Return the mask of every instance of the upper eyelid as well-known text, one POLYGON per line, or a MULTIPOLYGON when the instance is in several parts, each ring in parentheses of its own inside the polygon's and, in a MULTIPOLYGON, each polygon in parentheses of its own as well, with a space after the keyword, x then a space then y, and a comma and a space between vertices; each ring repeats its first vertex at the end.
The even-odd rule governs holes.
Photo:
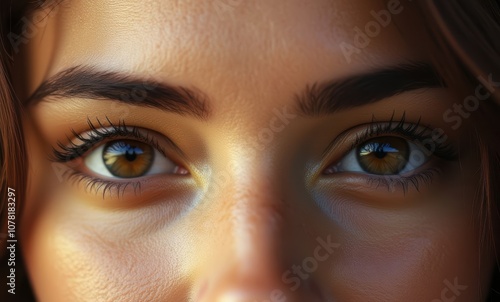
MULTIPOLYGON (((127 133, 114 133, 110 132, 106 137, 99 138, 93 130, 87 131, 83 133, 76 133, 73 129, 72 131, 76 138, 82 142, 81 144, 76 143, 71 139, 69 143, 71 147, 66 146, 59 142, 58 143, 59 148, 63 150, 61 151, 53 148, 53 152, 55 155, 55 161, 62 162, 67 162, 83 156, 89 152, 95 149, 99 145, 108 140, 115 139, 120 137, 129 139, 132 138, 138 139, 145 143, 152 143, 153 138, 149 139, 143 136, 131 135, 127 135, 127 133), (87 133, 92 136, 96 139, 89 139, 83 138, 83 135, 87 133), (68 156, 71 152, 76 153, 68 156), (62 157, 70 157, 65 159, 62 159, 62 157)), ((165 156, 166 156, 165 151, 160 147, 158 143, 154 142, 153 147, 165 156)), ((132 132, 128 133, 131 134, 132 132)))
POLYGON ((374 125, 370 124, 369 129, 359 136, 356 139, 352 144, 350 150, 354 149, 360 144, 369 139, 373 138, 378 137, 385 134, 398 134, 404 132, 412 132, 411 137, 402 135, 405 138, 410 139, 416 137, 426 139, 429 135, 424 134, 430 130, 430 128, 422 126, 418 123, 405 123, 408 125, 404 128, 399 128, 397 127, 384 129, 379 127, 383 125, 387 124, 387 122, 381 122, 374 125))
POLYGON ((59 142, 56 143, 62 151, 57 150, 53 147, 53 155, 50 159, 53 161, 62 162, 67 162, 83 156, 98 145, 107 139, 118 137, 139 139, 145 143, 149 143, 167 158, 168 153, 161 146, 156 136, 159 136, 167 146, 185 160, 186 156, 182 151, 170 138, 159 133, 157 134, 149 135, 148 132, 154 132, 153 130, 142 128, 135 126, 127 126, 124 121, 120 121, 117 125, 113 124, 107 116, 106 119, 109 125, 104 125, 100 120, 96 118, 99 127, 96 127, 88 117, 87 122, 90 130, 78 133, 72 129, 71 131, 74 137, 83 143, 79 144, 68 138, 71 148, 59 142), (82 152, 78 152, 78 154, 71 159, 62 159, 60 155, 69 149, 83 148, 86 144, 93 144, 82 152), (94 138, 105 135, 109 136, 90 143, 91 139, 87 139, 82 136, 88 132, 94 138))
POLYGON ((421 118, 419 118, 417 122, 413 123, 406 123, 406 113, 404 112, 400 121, 394 123, 394 113, 389 121, 383 122, 375 122, 374 118, 365 131, 362 135, 357 137, 355 141, 352 143, 351 150, 355 148, 357 145, 370 138, 376 137, 384 134, 400 132, 406 132, 418 137, 423 137, 425 132, 430 130, 430 128, 425 126, 421 126, 421 118), (417 129, 421 128, 421 130, 417 129))
MULTIPOLYGON (((113 133, 113 131, 109 132, 107 137, 101 139, 93 144, 93 147, 98 144, 103 142, 110 138, 122 137, 125 138, 135 138, 140 140, 146 143, 151 143, 155 149, 158 149, 162 155, 166 156, 166 151, 162 148, 154 137, 151 137, 147 134, 142 134, 140 129, 136 127, 132 127, 126 126, 127 129, 122 132, 117 131, 113 133)), ((98 131, 101 129, 94 129, 96 130, 87 131, 86 133, 94 134, 99 132, 92 132, 94 131, 98 131)))
MULTIPOLYGON (((393 111, 391 116, 388 121, 377 121, 374 115, 372 115, 372 122, 352 127, 344 131, 331 142, 325 149, 322 154, 322 158, 326 157, 334 148, 338 143, 337 141, 341 140, 345 140, 349 135, 352 130, 361 126, 367 125, 366 129, 361 136, 357 136, 348 151, 348 152, 354 149, 356 145, 369 138, 376 137, 376 136, 384 133, 381 129, 382 125, 387 125, 391 130, 384 132, 387 133, 394 133, 396 129, 408 131, 414 131, 421 126, 421 117, 418 118, 417 122, 412 123, 410 122, 406 122, 406 111, 403 111, 401 117, 397 120, 395 120, 396 111, 393 111), (404 129, 404 125, 407 125, 406 129, 404 129), (394 125, 394 128, 391 127, 394 125)), ((414 133, 418 136, 422 136, 424 132, 431 128, 423 126, 425 128, 420 132, 414 133)))
MULTIPOLYGON (((398 133, 397 129, 401 130, 400 127, 406 127, 407 130, 412 129, 412 131, 416 131, 414 135, 423 137, 425 133, 431 129, 430 127, 420 125, 420 120, 416 123, 406 122, 402 119, 405 123, 387 121, 373 122, 355 126, 344 131, 339 135, 326 147, 321 156, 324 159, 335 150, 339 149, 339 146, 344 145, 349 138, 353 135, 353 130, 357 128, 365 126, 361 134, 356 133, 356 137, 352 142, 350 148, 344 148, 343 156, 344 156, 356 148, 359 144, 368 139, 377 137, 384 134, 390 134, 394 135, 398 133), (377 132, 373 130, 384 125, 388 125, 392 123, 393 126, 388 130, 377 132)), ((327 163, 323 169, 332 163, 327 163)), ((409 137, 403 137, 408 139, 409 137)))

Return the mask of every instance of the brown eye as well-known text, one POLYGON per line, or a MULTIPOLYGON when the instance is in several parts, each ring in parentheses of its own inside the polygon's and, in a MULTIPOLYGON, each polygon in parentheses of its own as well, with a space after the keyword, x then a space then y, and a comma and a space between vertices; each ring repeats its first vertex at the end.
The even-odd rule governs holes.
POLYGON ((149 144, 138 141, 125 139, 120 139, 103 144, 86 156, 84 160, 86 167, 90 170, 100 175, 112 178, 134 178, 152 174, 188 174, 187 170, 177 165, 166 157, 155 148, 149 144))
POLYGON ((334 165, 328 167, 323 173, 327 175, 342 172, 353 172, 376 175, 398 175, 410 173, 424 164, 431 158, 427 154, 425 148, 403 138, 392 136, 385 137, 377 137, 364 141, 348 153, 339 161, 334 165))
POLYGON ((356 150, 356 154, 359 164, 364 171, 371 174, 384 175, 390 175, 397 174, 403 170, 409 161, 410 149, 408 142, 405 139, 397 137, 379 137, 377 138, 371 139, 361 144, 356 150))
POLYGON ((142 142, 128 140, 111 141, 105 145, 102 155, 104 163, 109 172, 114 176, 122 178, 132 178, 144 175, 150 168, 153 162, 154 156, 154 148, 142 142))

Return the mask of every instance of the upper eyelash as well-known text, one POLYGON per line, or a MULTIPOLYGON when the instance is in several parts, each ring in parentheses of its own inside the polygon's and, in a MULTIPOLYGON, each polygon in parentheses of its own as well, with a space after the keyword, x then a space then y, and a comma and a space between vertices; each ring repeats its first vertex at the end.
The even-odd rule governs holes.
MULTIPOLYGON (((403 112, 401 119, 395 122, 394 117, 395 113, 393 112, 390 121, 383 123, 377 122, 373 116, 372 121, 367 128, 362 134, 357 134, 356 137, 349 150, 352 150, 362 143, 371 138, 378 137, 384 134, 399 134, 406 138, 414 140, 423 141, 427 139, 432 139, 432 135, 428 133, 431 130, 427 127, 421 127, 421 118, 419 118, 417 122, 408 124, 406 122, 406 112, 403 112)), ((452 146, 448 144, 436 143, 435 155, 440 156, 451 161, 457 158, 457 154, 452 146)))
POLYGON ((165 152, 160 146, 158 142, 152 137, 139 131, 139 128, 126 126, 124 121, 119 121, 117 125, 113 124, 107 116, 106 118, 108 125, 104 125, 98 118, 96 118, 99 128, 95 126, 89 118, 87 118, 87 123, 90 129, 87 133, 89 137, 84 137, 73 129, 71 129, 72 135, 83 143, 77 144, 67 137, 70 144, 66 145, 58 141, 57 145, 60 150, 53 148, 50 160, 57 162, 68 162, 82 156, 90 150, 97 144, 108 138, 116 137, 135 138, 151 145, 163 155, 165 156, 165 152))

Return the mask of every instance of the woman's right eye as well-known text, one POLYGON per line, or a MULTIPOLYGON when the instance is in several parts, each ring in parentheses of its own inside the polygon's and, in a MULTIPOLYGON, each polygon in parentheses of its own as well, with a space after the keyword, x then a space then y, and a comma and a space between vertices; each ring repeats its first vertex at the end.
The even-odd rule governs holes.
POLYGON ((179 166, 167 158, 155 148, 148 144, 139 141, 127 139, 118 139, 103 144, 96 148, 84 157, 84 165, 91 171, 102 176, 113 178, 135 178, 147 175, 160 174, 186 174, 185 169, 179 166))

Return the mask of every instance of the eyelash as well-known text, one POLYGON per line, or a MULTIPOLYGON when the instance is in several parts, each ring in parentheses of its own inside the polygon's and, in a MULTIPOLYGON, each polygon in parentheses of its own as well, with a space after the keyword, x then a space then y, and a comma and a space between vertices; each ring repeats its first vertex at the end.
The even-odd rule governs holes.
POLYGON ((376 178, 372 178, 368 180, 369 184, 377 188, 384 186, 391 192, 395 191, 397 186, 401 187, 405 195, 409 190, 410 184, 414 187, 416 191, 420 191, 420 186, 422 183, 428 185, 432 183, 433 177, 441 173, 440 169, 435 168, 431 168, 414 175, 408 176, 400 176, 396 178, 392 178, 389 176, 384 177, 380 176, 376 178))
MULTIPOLYGON (((68 138, 70 142, 67 146, 60 142, 56 142, 59 150, 52 148, 52 154, 49 159, 54 162, 66 163, 81 157, 102 141, 113 138, 132 138, 145 143, 149 144, 160 152, 163 156, 167 155, 156 139, 140 131, 139 128, 127 126, 123 120, 116 125, 112 123, 108 117, 105 117, 108 125, 104 125, 100 120, 96 118, 98 128, 88 117, 87 122, 90 131, 85 132, 86 137, 72 129, 71 130, 72 135, 83 143, 79 144, 68 138)), ((73 181, 77 184, 81 182, 85 182, 85 187, 89 192, 93 191, 98 192, 102 189, 103 199, 108 191, 110 194, 112 190, 116 190, 118 197, 122 194, 128 186, 132 185, 134 189, 134 193, 140 192, 141 183, 138 181, 127 181, 107 180, 87 175, 84 173, 70 169, 62 175, 69 181, 73 181)))
MULTIPOLYGON (((367 128, 361 135, 357 135, 349 150, 350 152, 360 144, 369 139, 381 136, 385 134, 399 135, 407 139, 419 141, 420 142, 429 139, 436 141, 432 138, 432 134, 426 134, 431 130, 427 127, 419 125, 421 124, 421 118, 415 123, 406 123, 406 112, 403 112, 401 119, 398 121, 394 121, 394 112, 389 121, 384 123, 377 122, 374 117, 367 128)), ((452 145, 440 143, 436 143, 436 149, 434 152, 437 156, 449 160, 455 160, 457 155, 452 145)))
POLYGON ((63 177, 66 177, 68 181, 70 181, 77 185, 83 182, 85 185, 85 190, 89 192, 93 191, 97 194, 102 188, 102 198, 105 198, 106 192, 111 194, 112 190, 116 190, 117 197, 123 196, 125 191, 127 187, 132 186, 136 196, 141 189, 141 182, 137 181, 129 181, 119 182, 115 180, 112 181, 90 176, 78 171, 71 170, 69 173, 63 174, 63 177))
MULTIPOLYGON (((453 161, 457 159, 458 155, 455 149, 451 144, 439 143, 432 139, 432 134, 429 133, 430 129, 420 125, 421 119, 414 123, 406 123, 406 112, 403 112, 401 119, 397 121, 394 120, 395 113, 394 112, 388 122, 377 122, 374 117, 363 133, 357 135, 351 146, 345 154, 347 154, 358 147, 362 143, 370 139, 385 135, 400 136, 406 139, 419 142, 425 141, 429 139, 435 143, 435 149, 432 154, 447 161, 453 161)), ((392 175, 381 176, 379 175, 369 175, 368 184, 377 188, 384 185, 390 191, 394 191, 396 186, 401 187, 404 193, 408 191, 411 185, 419 192, 421 183, 430 184, 434 176, 443 172, 437 168, 430 168, 426 170, 410 176, 392 175)), ((426 146, 422 146, 427 150, 426 146)))
POLYGON ((72 135, 83 143, 78 145, 68 138, 70 146, 58 142, 57 144, 60 150, 53 148, 51 160, 57 162, 68 162, 82 156, 97 144, 107 139, 116 137, 125 138, 135 138, 142 142, 149 144, 165 156, 165 152, 160 146, 157 140, 139 131, 139 128, 126 126, 124 121, 120 121, 117 125, 113 124, 106 116, 106 119, 109 124, 108 126, 103 125, 99 119, 96 119, 99 125, 99 129, 94 125, 90 119, 87 119, 87 123, 91 131, 85 133, 90 137, 87 138, 72 129, 71 131, 72 135))
MULTIPOLYGON (((86 132, 87 138, 72 129, 72 135, 83 143, 77 144, 68 138, 70 145, 65 145, 60 142, 56 143, 60 150, 53 148, 50 160, 61 163, 69 162, 82 156, 99 143, 109 138, 134 138, 142 142, 149 144, 165 156, 165 152, 154 138, 142 133, 137 127, 128 127, 123 120, 116 125, 112 123, 108 117, 105 118, 109 125, 105 125, 97 118, 98 129, 88 117, 87 121, 90 131, 86 132)), ((430 134, 426 134, 430 129, 426 127, 420 128, 420 119, 415 124, 407 124, 405 111, 399 121, 394 121, 394 112, 389 122, 382 123, 378 122, 374 118, 363 133, 357 136, 346 154, 368 139, 381 136, 385 134, 398 135, 410 140, 422 141, 433 138, 430 134)), ((435 175, 441 173, 440 169, 431 168, 414 175, 406 176, 371 176, 368 180, 369 184, 376 187, 386 186, 388 190, 394 190, 395 186, 400 186, 406 194, 411 184, 418 192, 421 183, 430 184, 435 175)), ((104 199, 106 192, 116 189, 119 197, 129 185, 133 185, 135 194, 140 187, 140 181, 129 181, 117 182, 90 176, 72 169, 69 174, 64 175, 70 180, 86 183, 86 190, 98 192, 101 188, 104 199)), ((448 161, 456 160, 457 153, 452 145, 436 142, 436 149, 433 154, 448 161)))

